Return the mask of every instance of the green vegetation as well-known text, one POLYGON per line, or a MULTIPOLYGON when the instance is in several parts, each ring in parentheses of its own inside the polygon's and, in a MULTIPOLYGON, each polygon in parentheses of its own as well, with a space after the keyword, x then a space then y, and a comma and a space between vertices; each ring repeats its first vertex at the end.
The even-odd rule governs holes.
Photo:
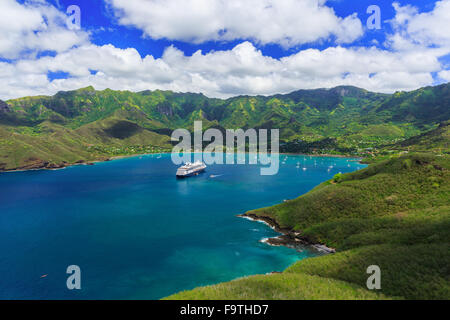
POLYGON ((169 298, 218 299, 380 299, 393 298, 420 299, 449 299, 450 232, 450 159, 449 155, 450 83, 408 92, 398 92, 392 95, 372 93, 358 88, 343 86, 331 89, 301 90, 289 94, 266 97, 241 96, 224 100, 208 98, 201 94, 179 93, 158 90, 138 92, 104 90, 99 92, 90 87, 49 96, 28 97, 0 102, 0 171, 17 169, 52 168, 89 161, 104 160, 112 156, 171 151, 170 134, 176 128, 186 128, 192 131, 194 121, 201 120, 205 129, 213 127, 220 130, 242 128, 280 129, 281 152, 365 155, 369 167, 354 173, 338 175, 297 199, 272 207, 255 210, 248 213, 274 220, 281 226, 312 242, 338 249, 336 254, 300 261, 281 274, 250 277, 177 294, 169 298), (382 272, 382 288, 378 293, 365 290, 366 268, 372 264, 380 265, 382 272))
POLYGON ((0 170, 23 169, 62 166, 82 161, 104 160, 111 156, 130 155, 134 154, 166 152, 172 149, 168 137, 149 131, 137 126, 132 122, 110 118, 89 124, 74 130, 49 121, 45 121, 34 127, 29 127, 0 125, 0 170), (125 126, 126 133, 122 133, 125 126), (127 126, 133 126, 132 130, 127 126))
MULTIPOLYGON (((382 245, 363 247, 317 258, 306 259, 298 262, 286 270, 285 273, 316 275, 328 279, 336 279, 365 288, 368 275, 365 270, 371 265, 378 265, 381 270, 381 290, 375 290, 389 297, 400 297, 408 299, 450 299, 450 291, 448 265, 450 261, 449 242, 442 244, 423 244, 406 246, 382 245)), ((338 299, 346 298, 344 296, 338 299)))
POLYGON ((438 128, 419 135, 398 143, 393 146, 388 146, 388 148, 396 150, 405 150, 412 151, 416 152, 431 151, 441 154, 450 154, 450 121, 446 121, 441 123, 438 128))
POLYGON ((280 297, 294 299, 327 299, 335 293, 338 299, 404 298, 409 299, 450 299, 450 157, 427 154, 401 155, 373 164, 362 170, 352 173, 337 175, 330 181, 325 182, 299 198, 271 207, 251 211, 247 214, 271 218, 281 227, 294 231, 311 242, 324 244, 337 249, 337 253, 299 261, 279 275, 250 277, 219 285, 196 289, 171 296, 170 299, 192 299, 211 297, 215 299, 276 299, 280 297), (366 270, 369 265, 378 265, 381 269, 382 288, 376 292, 381 296, 373 297, 374 292, 365 289, 368 276, 366 270), (329 291, 325 292, 323 285, 329 280, 329 291), (306 275, 317 278, 305 280, 306 275), (309 287, 309 281, 317 283, 309 287))
MULTIPOLYGON (((248 213, 275 218, 282 228, 290 228, 307 232, 309 227, 325 222, 338 221, 342 219, 357 218, 361 219, 416 209, 424 209, 448 205, 450 190, 448 169, 449 169, 448 157, 444 158, 428 155, 406 155, 377 163, 357 172, 342 175, 339 183, 335 184, 328 182, 323 183, 308 193, 294 200, 272 207, 255 210, 248 213), (439 188, 432 186, 436 182, 441 183, 439 188)), ((339 241, 344 239, 335 239, 339 241)))
MULTIPOLYGON (((450 121, 444 121, 436 128, 414 137, 392 144, 384 146, 378 149, 376 153, 373 153, 363 160, 366 163, 373 163, 399 156, 412 152, 433 153, 442 156, 450 154, 450 121)), ((403 165, 409 165, 407 162, 403 165)))
MULTIPOLYGON (((281 151, 323 154, 352 154, 357 155, 376 154, 386 146, 395 150, 412 149, 399 143, 411 143, 421 150, 432 146, 437 152, 448 153, 448 143, 431 137, 423 140, 424 145, 418 144, 409 138, 426 134, 449 119, 450 84, 424 88, 411 92, 400 92, 393 95, 372 93, 355 87, 343 86, 331 89, 301 90, 289 94, 266 97, 258 96, 254 97, 242 96, 224 100, 208 98, 201 94, 179 93, 158 90, 138 92, 105 90, 97 91, 91 87, 65 92, 60 92, 53 96, 26 97, 5 102, 0 101, 0 171, 33 166, 38 162, 45 162, 55 166, 80 160, 101 160, 112 156, 164 151, 171 149, 170 134, 176 128, 186 128, 192 130, 194 121, 202 119, 204 129, 214 127, 220 130, 242 128, 280 128, 281 151)), ((445 137, 448 141, 448 129, 445 137)))
POLYGON ((364 289, 356 285, 346 282, 302 273, 286 272, 281 274, 259 275, 239 279, 229 282, 216 285, 199 288, 192 291, 185 291, 166 298, 166 300, 250 300, 256 299, 263 300, 301 300, 322 299, 320 300, 353 299, 386 299, 387 297, 364 289))

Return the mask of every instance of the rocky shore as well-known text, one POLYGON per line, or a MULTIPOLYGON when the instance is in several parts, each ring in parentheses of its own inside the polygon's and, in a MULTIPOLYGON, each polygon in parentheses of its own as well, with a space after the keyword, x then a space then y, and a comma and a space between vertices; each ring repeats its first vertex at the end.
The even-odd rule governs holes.
POLYGON ((311 241, 306 237, 301 235, 301 233, 288 228, 281 228, 277 221, 273 218, 262 216, 258 216, 253 214, 245 213, 237 216, 244 218, 254 221, 258 221, 263 222, 269 226, 275 231, 281 234, 281 235, 273 238, 265 239, 264 242, 270 245, 275 246, 284 246, 294 248, 298 247, 300 245, 307 245, 312 247, 319 251, 326 253, 334 253, 337 251, 322 244, 315 243, 311 241))
POLYGON ((84 160, 80 160, 74 163, 71 163, 64 161, 60 163, 53 163, 46 161, 40 159, 30 158, 25 165, 20 166, 10 169, 6 169, 0 162, 0 172, 26 171, 29 170, 54 170, 72 166, 77 165, 93 165, 97 162, 109 161, 109 158, 101 159, 95 161, 89 162, 84 160))

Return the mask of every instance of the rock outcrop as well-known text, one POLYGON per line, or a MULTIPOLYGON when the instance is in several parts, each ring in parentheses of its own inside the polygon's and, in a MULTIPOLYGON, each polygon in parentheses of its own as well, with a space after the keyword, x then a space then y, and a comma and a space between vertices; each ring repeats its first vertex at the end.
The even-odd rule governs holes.
POLYGON ((3 112, 10 112, 11 110, 8 104, 5 102, 1 100, 0 101, 0 113, 3 112))
POLYGON ((271 227, 271 228, 282 235, 264 240, 265 243, 275 246, 283 246, 295 248, 300 245, 308 245, 315 248, 316 250, 327 253, 334 253, 337 251, 332 248, 328 248, 327 246, 313 242, 306 237, 302 236, 301 232, 297 232, 292 230, 288 228, 281 228, 275 219, 268 217, 253 215, 255 214, 246 213, 237 216, 240 217, 247 218, 256 221, 260 221, 265 223, 271 227))
POLYGON ((20 166, 15 170, 26 170, 47 169, 57 169, 66 167, 68 164, 67 162, 63 162, 59 164, 54 163, 50 163, 50 162, 35 158, 29 158, 24 165, 20 166))

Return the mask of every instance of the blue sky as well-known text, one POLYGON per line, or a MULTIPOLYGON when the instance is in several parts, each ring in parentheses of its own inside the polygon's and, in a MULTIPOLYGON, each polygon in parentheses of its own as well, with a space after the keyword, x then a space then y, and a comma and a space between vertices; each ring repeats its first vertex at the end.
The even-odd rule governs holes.
MULTIPOLYGON (((93 32, 92 42, 98 45, 111 44, 122 49, 133 47, 137 49, 142 56, 149 55, 159 58, 167 46, 174 45, 187 55, 191 55, 199 49, 206 53, 212 50, 229 50, 244 40, 252 41, 252 39, 241 39, 224 42, 210 41, 200 44, 194 44, 187 42, 163 39, 155 40, 149 37, 143 37, 142 31, 137 28, 118 24, 113 12, 103 0, 53 0, 47 1, 63 10, 73 4, 78 5, 82 11, 82 27, 93 32)), ((370 17, 365 11, 371 5, 376 4, 381 8, 382 20, 388 20, 394 18, 395 12, 391 1, 360 0, 356 1, 346 0, 336 0, 327 2, 328 7, 332 7, 338 16, 344 17, 356 12, 361 19, 370 17)), ((278 45, 260 45, 253 41, 254 45, 266 55, 278 58, 286 56, 305 48, 315 48, 322 49, 332 45, 332 41, 310 43, 292 48, 285 49, 278 45)), ((370 46, 373 39, 377 39, 380 43, 384 43, 386 30, 391 31, 390 25, 384 21, 382 30, 373 30, 367 33, 357 42, 350 45, 358 44, 364 46, 370 46)), ((414 1, 414 5, 424 11, 431 11, 436 1, 428 0, 414 1)), ((402 4, 408 4, 412 1, 396 1, 402 4)))
POLYGON ((304 88, 329 87, 337 85, 355 85, 379 92, 391 92, 416 88, 450 81, 450 36, 447 31, 450 24, 450 0, 435 1, 427 0, 416 1, 330 0, 135 0, 2 0, 0 6, 0 33, 9 35, 0 42, 0 61, 4 71, 0 73, 0 99, 4 99, 36 94, 52 94, 60 90, 68 90, 91 84, 98 89, 110 88, 125 90, 162 89, 198 92, 217 97, 227 97, 240 94, 265 94, 282 93, 304 88), (65 25, 66 11, 70 5, 77 5, 81 11, 81 30, 72 30, 65 25), (381 10, 381 30, 367 29, 367 7, 377 5, 381 10))

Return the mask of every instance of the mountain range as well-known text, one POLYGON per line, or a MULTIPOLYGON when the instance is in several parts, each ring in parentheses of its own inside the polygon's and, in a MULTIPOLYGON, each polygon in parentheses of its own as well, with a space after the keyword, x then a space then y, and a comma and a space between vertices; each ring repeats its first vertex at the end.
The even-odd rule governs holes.
MULTIPOLYGON (((190 93, 178 93, 160 90, 139 92, 106 90, 98 91, 91 87, 71 91, 59 92, 52 96, 36 96, 0 101, 0 170, 64 167, 69 164, 108 159, 113 156, 167 151, 171 150, 170 135, 173 130, 179 128, 193 129, 193 121, 203 120, 203 129, 272 128, 280 129, 281 151, 290 152, 341 154, 360 154, 366 151, 391 145, 400 147, 421 137, 434 130, 442 129, 450 118, 450 83, 437 86, 423 88, 409 92, 397 92, 393 94, 381 94, 350 86, 342 86, 330 89, 300 90, 291 93, 268 96, 240 96, 227 99, 209 98, 202 94, 190 93)), ((448 133, 443 139, 448 148, 448 133)))

